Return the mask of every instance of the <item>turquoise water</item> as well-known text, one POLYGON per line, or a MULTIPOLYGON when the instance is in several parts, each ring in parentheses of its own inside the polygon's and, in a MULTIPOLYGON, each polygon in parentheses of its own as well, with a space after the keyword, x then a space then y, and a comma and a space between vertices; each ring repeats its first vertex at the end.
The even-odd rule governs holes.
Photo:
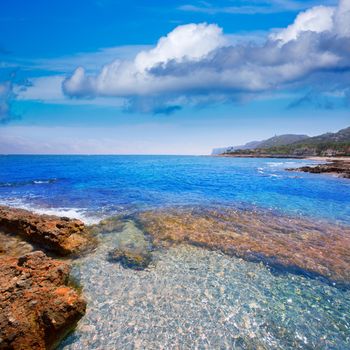
POLYGON ((281 159, 241 159, 212 157, 156 156, 0 156, 0 203, 9 204, 37 209, 56 210, 65 209, 68 213, 97 216, 113 214, 117 212, 178 205, 203 205, 254 206, 275 209, 297 215, 305 215, 335 221, 350 223, 350 181, 314 174, 287 172, 285 168, 313 163, 309 161, 281 159))
MULTIPOLYGON (((91 224, 103 218, 120 215, 124 218, 110 229, 97 231, 99 244, 95 251, 74 261, 72 275, 82 286, 83 294, 88 303, 86 315, 81 319, 76 330, 61 343, 60 350, 169 349, 291 349, 315 349, 344 350, 350 348, 350 290, 308 275, 291 273, 289 269, 276 271, 267 265, 184 244, 152 251, 154 262, 144 271, 134 271, 108 259, 108 254, 127 238, 143 240, 147 237, 134 219, 140 211, 182 207, 191 208, 221 207, 254 211, 254 215, 264 212, 292 217, 307 218, 324 235, 324 220, 333 225, 350 225, 350 181, 326 176, 286 171, 285 168, 296 167, 314 162, 301 160, 279 159, 242 159, 207 157, 145 156, 0 156, 0 203, 32 209, 37 211, 81 218, 91 224)), ((284 227, 276 227, 283 232, 284 227)))

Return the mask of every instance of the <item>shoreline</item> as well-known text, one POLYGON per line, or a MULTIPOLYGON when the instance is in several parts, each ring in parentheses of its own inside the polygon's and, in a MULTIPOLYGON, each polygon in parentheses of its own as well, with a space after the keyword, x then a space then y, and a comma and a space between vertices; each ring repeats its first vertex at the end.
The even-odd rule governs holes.
POLYGON ((210 155, 210 157, 236 158, 254 158, 279 159, 283 158, 288 159, 302 159, 318 161, 350 161, 350 155, 349 157, 345 156, 334 157, 330 156, 306 156, 284 155, 272 155, 266 154, 262 155, 240 154, 220 154, 216 155, 210 155))
POLYGON ((311 166, 304 166, 297 168, 287 168, 286 171, 293 171, 306 172, 314 174, 322 174, 345 179, 350 179, 350 158, 340 157, 333 158, 321 157, 310 157, 309 160, 317 161, 322 162, 311 166))
POLYGON ((248 158, 252 159, 255 158, 278 159, 291 159, 308 160, 320 162, 320 163, 308 166, 304 166, 295 168, 286 168, 285 170, 289 171, 300 172, 306 172, 316 174, 322 174, 339 178, 350 179, 350 157, 341 156, 337 157, 317 156, 299 156, 301 157, 291 155, 287 156, 277 155, 251 155, 239 154, 235 155, 224 154, 220 155, 211 155, 214 157, 239 158, 248 158))

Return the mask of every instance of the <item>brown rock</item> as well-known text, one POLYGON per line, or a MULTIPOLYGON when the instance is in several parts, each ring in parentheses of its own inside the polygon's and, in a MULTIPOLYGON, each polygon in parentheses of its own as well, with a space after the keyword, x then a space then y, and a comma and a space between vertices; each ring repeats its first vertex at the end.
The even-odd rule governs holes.
POLYGON ((108 257, 109 261, 114 262, 120 262, 123 267, 129 268, 137 270, 144 270, 149 266, 152 261, 152 257, 150 252, 146 251, 140 251, 132 249, 123 249, 117 248, 109 253, 108 257))
POLYGON ((349 179, 350 177, 350 159, 338 160, 333 160, 329 159, 329 163, 314 165, 316 166, 305 166, 298 168, 289 168, 285 170, 292 171, 297 171, 313 173, 318 174, 325 173, 323 174, 335 175, 335 176, 349 179))
POLYGON ((166 246, 184 243, 190 244, 213 250, 219 250, 226 254, 238 256, 250 260, 265 262, 272 266, 288 268, 296 272, 300 271, 307 272, 312 275, 323 276, 330 280, 350 284, 350 227, 332 225, 325 222, 315 223, 307 219, 280 215, 267 211, 231 210, 227 209, 213 210, 200 209, 196 210, 176 209, 172 211, 151 211, 140 213, 139 219, 145 230, 152 238, 154 246, 166 246))
POLYGON ((15 349, 27 350, 51 349, 66 333, 72 329, 85 312, 86 303, 75 290, 67 286, 67 282, 70 268, 67 263, 49 258, 42 251, 37 251, 18 258, 5 256, 0 258, 0 349, 15 349))
POLYGON ((20 236, 29 242, 37 245, 42 248, 56 253, 60 255, 66 255, 79 252, 91 246, 92 241, 91 236, 88 235, 84 223, 79 220, 47 215, 40 215, 21 209, 16 209, 3 206, 0 206, 0 231, 10 234, 20 236))
POLYGON ((19 256, 32 252, 34 250, 32 245, 24 241, 20 237, 13 235, 7 234, 0 232, 0 255, 19 256))

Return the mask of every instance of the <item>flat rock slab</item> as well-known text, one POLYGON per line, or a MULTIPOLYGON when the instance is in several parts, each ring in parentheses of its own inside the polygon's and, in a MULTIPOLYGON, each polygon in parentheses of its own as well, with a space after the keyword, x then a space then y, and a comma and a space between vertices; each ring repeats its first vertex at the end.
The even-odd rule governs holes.
POLYGON ((28 242, 33 243, 46 250, 51 251, 59 255, 64 255, 75 254, 80 252, 91 246, 93 241, 87 231, 83 222, 79 220, 53 216, 49 215, 38 215, 26 210, 12 208, 4 206, 0 206, 0 231, 14 235, 19 235, 28 242))
POLYGON ((152 238, 154 246, 166 246, 185 243, 213 250, 218 250, 226 254, 236 256, 255 261, 261 261, 275 267, 322 277, 334 281, 348 285, 350 281, 350 227, 332 225, 325 222, 313 222, 304 218, 284 216, 269 211, 231 210, 212 210, 200 208, 196 209, 183 209, 148 211, 139 214, 138 220, 152 238))
POLYGON ((74 289, 70 288, 67 284, 70 269, 67 263, 49 258, 41 250, 18 257, 20 258, 5 256, 0 258, 0 349, 40 350, 53 348, 61 338, 74 327, 76 323, 85 313, 86 303, 74 289))

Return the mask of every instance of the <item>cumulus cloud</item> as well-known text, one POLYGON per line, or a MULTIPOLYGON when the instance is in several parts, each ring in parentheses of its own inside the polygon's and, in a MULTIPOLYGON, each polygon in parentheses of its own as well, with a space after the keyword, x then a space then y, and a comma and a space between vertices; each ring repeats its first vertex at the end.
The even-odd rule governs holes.
POLYGON ((170 92, 172 88, 176 89, 172 77, 160 79, 150 73, 150 70, 161 65, 165 67, 169 62, 186 63, 200 62, 210 53, 223 46, 226 41, 221 29, 216 25, 198 24, 190 24, 177 27, 165 37, 161 38, 155 48, 147 51, 142 51, 137 55, 133 61, 123 61, 117 60, 108 65, 105 65, 99 75, 95 76, 87 76, 83 67, 78 67, 72 76, 64 82, 63 87, 66 94, 77 97, 99 95, 112 96, 147 96, 158 93, 166 92, 170 92))
POLYGON ((292 40, 296 40, 303 33, 309 31, 319 33, 332 30, 333 26, 333 19, 335 11, 334 7, 317 6, 299 14, 296 18, 293 24, 275 34, 271 35, 272 40, 279 40, 281 45, 292 40))
POLYGON ((343 36, 350 36, 350 1, 348 0, 340 0, 334 16, 334 23, 336 32, 343 36))
POLYGON ((178 110, 182 105, 235 101, 254 97, 262 93, 285 89, 298 89, 307 86, 312 89, 323 91, 347 89, 350 81, 350 0, 341 0, 337 7, 316 6, 299 14, 293 24, 270 35, 263 44, 244 43, 232 45, 217 25, 204 23, 183 25, 176 28, 166 36, 161 38, 153 49, 141 51, 133 60, 117 60, 103 67, 97 75, 89 75, 83 67, 79 67, 63 82, 63 90, 67 96, 80 98, 84 97, 111 96, 123 97, 127 99, 129 108, 147 112, 154 111, 169 113, 178 110))

